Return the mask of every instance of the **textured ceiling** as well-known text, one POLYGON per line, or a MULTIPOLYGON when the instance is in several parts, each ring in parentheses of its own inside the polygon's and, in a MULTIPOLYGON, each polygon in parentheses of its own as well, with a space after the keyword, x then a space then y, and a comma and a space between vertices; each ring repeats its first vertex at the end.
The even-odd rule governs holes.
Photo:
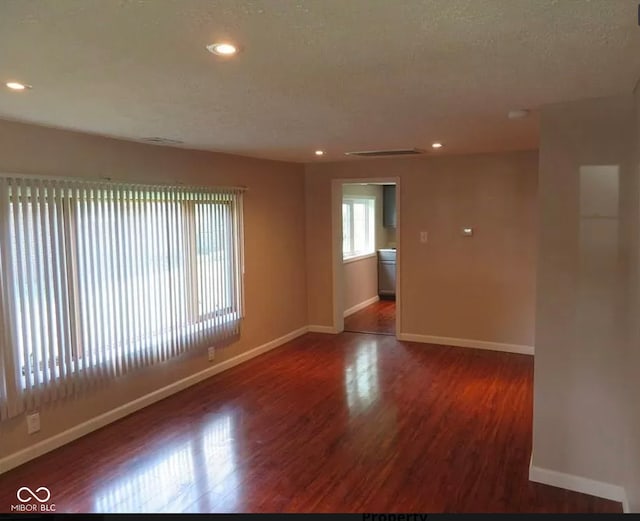
POLYGON ((34 85, 29 92, 14 93, 0 87, 0 117, 132 139, 154 136, 183 140, 186 146, 282 160, 308 161, 344 159, 344 151, 390 148, 427 148, 436 139, 447 144, 438 154, 533 148, 537 143, 536 107, 549 103, 630 92, 640 74, 640 38, 636 0, 46 0, 0 0, 0 81, 17 80, 34 85), (244 48, 234 60, 222 60, 205 51, 205 44, 229 38, 244 48), (506 119, 507 110, 522 107, 535 109, 531 118, 513 121, 506 119), (317 147, 328 150, 319 160, 312 153, 317 147))

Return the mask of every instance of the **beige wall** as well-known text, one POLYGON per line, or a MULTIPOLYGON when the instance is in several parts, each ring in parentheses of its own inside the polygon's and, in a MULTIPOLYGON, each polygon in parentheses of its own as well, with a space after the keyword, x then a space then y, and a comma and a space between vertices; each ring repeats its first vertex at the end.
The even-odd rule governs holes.
POLYGON ((536 191, 537 181, 537 152, 513 152, 497 154, 371 160, 307 165, 306 169, 307 255, 307 276, 309 320, 312 324, 333 326, 332 291, 331 180, 342 178, 400 177, 401 219, 400 240, 401 262, 402 333, 429 335, 523 345, 534 345, 536 191), (462 226, 474 226, 476 234, 473 238, 461 237, 462 226), (418 241, 420 230, 428 231, 429 241, 425 245, 418 241))
POLYGON ((346 311, 355 306, 365 301, 377 296, 377 256, 361 259, 343 264, 344 272, 344 310, 346 311))
MULTIPOLYGON (((246 313, 240 341, 216 354, 217 363, 307 325, 304 232, 304 173, 301 165, 140 144, 21 124, 0 121, 0 172, 99 178, 105 176, 120 180, 164 183, 169 182, 203 185, 246 185, 248 189, 245 198, 245 231, 246 265, 245 285, 246 313)), ((117 385, 75 401, 48 407, 41 411, 42 431, 27 437, 24 417, 0 424, 0 458, 163 386, 211 366, 205 353, 198 353, 190 358, 164 364, 130 378, 120 380, 117 385)))
POLYGON ((640 258, 640 145, 640 82, 636 87, 634 100, 635 104, 635 127, 632 181, 636 184, 630 190, 635 205, 631 204, 632 216, 629 236, 630 256, 629 311, 628 319, 629 333, 627 348, 626 366, 627 370, 624 401, 629 422, 628 426, 625 458, 627 463, 627 472, 625 482, 625 486, 631 512, 640 512, 640 405, 637 399, 640 394, 640 330, 640 258))
POLYGON ((637 408, 637 386, 634 398, 625 394, 624 381, 626 357, 624 337, 632 245, 638 232, 637 171, 631 168, 630 155, 634 124, 633 101, 629 95, 549 106, 542 109, 539 184, 540 213, 537 286, 533 454, 534 466, 618 485, 624 483, 624 437, 630 405, 637 408))

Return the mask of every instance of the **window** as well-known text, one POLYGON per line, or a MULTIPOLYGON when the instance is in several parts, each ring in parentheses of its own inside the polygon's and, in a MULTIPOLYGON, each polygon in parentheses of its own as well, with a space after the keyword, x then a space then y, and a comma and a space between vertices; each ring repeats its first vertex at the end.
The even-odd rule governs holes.
POLYGON ((375 251, 375 199, 364 197, 344 197, 342 206, 343 224, 343 258, 346 260, 374 253, 375 251))
POLYGON ((0 333, 0 419, 10 417, 45 400, 51 400, 147 366, 175 357, 189 350, 222 342, 238 334, 242 310, 242 194, 240 189, 217 190, 21 178, 0 178, 0 320, 4 335, 0 333))

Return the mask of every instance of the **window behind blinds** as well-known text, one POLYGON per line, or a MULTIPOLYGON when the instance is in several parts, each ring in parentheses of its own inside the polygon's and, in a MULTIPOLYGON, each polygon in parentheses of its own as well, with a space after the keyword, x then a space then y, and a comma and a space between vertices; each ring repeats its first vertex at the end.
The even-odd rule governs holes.
POLYGON ((242 310, 242 189, 210 189, 9 177, 0 177, 0 319, 2 323, 0 359, 0 418, 7 418, 48 400, 54 400, 149 365, 153 365, 196 348, 223 342, 238 334, 242 310))

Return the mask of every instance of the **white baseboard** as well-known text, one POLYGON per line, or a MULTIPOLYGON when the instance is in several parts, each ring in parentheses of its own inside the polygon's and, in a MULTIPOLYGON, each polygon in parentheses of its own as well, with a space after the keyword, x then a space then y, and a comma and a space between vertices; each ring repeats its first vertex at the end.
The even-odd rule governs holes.
POLYGON ((407 341, 459 347, 472 348, 506 352, 530 355, 534 355, 534 346, 501 343, 468 339, 460 339, 456 338, 414 334, 406 333, 400 333, 397 338, 402 341, 407 341))
POLYGON ((118 407, 20 451, 0 459, 0 474, 25 463, 109 424, 213 376, 278 347, 308 332, 309 328, 305 326, 239 355, 152 392, 126 404, 118 407))
POLYGON ((331 334, 336 334, 338 333, 336 329, 332 326, 313 325, 309 325, 311 326, 308 326, 308 332, 320 333, 331 334))
POLYGON ((552 486, 622 503, 623 512, 629 513, 629 506, 625 489, 621 486, 598 481, 583 477, 534 466, 530 463, 529 474, 529 480, 535 482, 552 486))
POLYGON ((344 311, 344 316, 345 318, 379 301, 381 299, 377 295, 360 303, 344 311))

